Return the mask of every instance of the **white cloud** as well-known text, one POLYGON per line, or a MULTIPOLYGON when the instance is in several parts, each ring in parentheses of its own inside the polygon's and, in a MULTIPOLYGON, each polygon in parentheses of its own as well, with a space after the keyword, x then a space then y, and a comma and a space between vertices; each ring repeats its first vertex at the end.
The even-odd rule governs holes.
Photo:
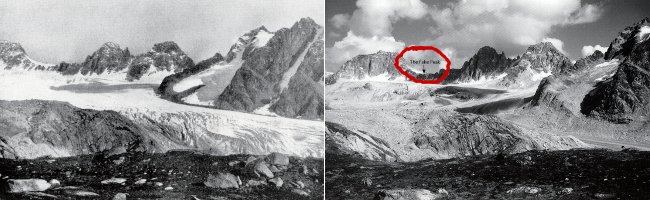
POLYGON ((545 38, 541 40, 543 41, 541 42, 548 42, 552 43, 554 47, 562 53, 566 55, 566 53, 563 48, 564 42, 560 40, 555 38, 545 38))
MULTIPOLYGON (((542 1, 508 0, 462 1, 433 7, 429 10, 435 25, 430 29, 435 38, 425 42, 436 44, 441 48, 452 47, 456 49, 456 57, 467 58, 473 55, 478 48, 487 45, 500 49, 507 49, 511 50, 531 45, 544 40, 552 42, 559 50, 564 52, 562 41, 548 37, 552 27, 592 22, 598 19, 602 13, 602 8, 589 4, 581 4, 580 0, 554 0, 542 1)), ((455 64, 461 64, 462 61, 456 61, 455 64)))
POLYGON ((335 43, 333 47, 327 50, 327 58, 328 62, 335 63, 342 63, 350 59, 355 56, 363 54, 369 54, 374 53, 381 50, 391 52, 395 52, 400 51, 404 48, 405 44, 402 42, 396 41, 394 37, 385 36, 381 36, 365 37, 358 36, 351 32, 349 32, 347 36, 342 40, 335 43))
POLYGON ((350 15, 348 14, 337 14, 333 16, 329 21, 335 28, 340 29, 348 25, 350 19, 350 15))
POLYGON ((608 49, 608 47, 604 47, 599 45, 591 46, 587 45, 589 46, 583 46, 582 49, 582 56, 584 57, 592 55, 597 49, 603 53, 605 53, 608 49))
MULTIPOLYGON (((330 19, 330 23, 338 28, 347 25, 350 29, 346 36, 342 40, 335 43, 333 47, 327 49, 327 58, 329 65, 339 65, 357 55, 374 53, 380 50, 387 51, 401 51, 405 44, 395 39, 392 35, 393 25, 397 20, 408 19, 420 19, 428 15, 428 6, 419 0, 402 0, 398 1, 390 0, 358 0, 356 3, 358 9, 349 17, 344 14, 339 14, 334 16, 330 19)), ((331 66, 327 68, 335 68, 331 66)))

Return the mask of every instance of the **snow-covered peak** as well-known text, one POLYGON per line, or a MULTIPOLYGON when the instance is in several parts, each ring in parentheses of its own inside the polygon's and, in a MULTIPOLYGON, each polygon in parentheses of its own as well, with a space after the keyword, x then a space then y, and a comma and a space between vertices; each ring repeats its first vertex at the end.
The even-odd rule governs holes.
POLYGON ((268 42, 274 35, 274 33, 267 30, 264 26, 261 26, 252 30, 238 38, 236 42, 231 47, 226 57, 226 62, 230 62, 236 58, 241 58, 246 56, 244 52, 249 46, 253 45, 253 47, 257 48, 265 46, 268 42))

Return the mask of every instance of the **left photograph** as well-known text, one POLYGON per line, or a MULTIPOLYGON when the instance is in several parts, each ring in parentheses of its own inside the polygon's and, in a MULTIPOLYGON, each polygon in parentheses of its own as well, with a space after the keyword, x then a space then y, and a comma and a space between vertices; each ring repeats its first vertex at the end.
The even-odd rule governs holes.
POLYGON ((232 1, 67 1, 3 1, 0 5, 0 126, 0 199, 324 199, 324 51, 324 0, 232 1))

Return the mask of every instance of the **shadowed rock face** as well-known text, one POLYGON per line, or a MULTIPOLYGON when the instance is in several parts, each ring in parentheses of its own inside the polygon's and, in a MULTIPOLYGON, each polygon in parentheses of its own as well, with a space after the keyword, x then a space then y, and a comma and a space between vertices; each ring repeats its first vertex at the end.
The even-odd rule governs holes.
POLYGON ((631 26, 626 27, 623 31, 621 31, 617 37, 611 42, 607 52, 605 54, 605 59, 608 60, 616 58, 623 58, 628 56, 637 42, 635 38, 641 27, 646 26, 650 26, 650 18, 647 17, 631 26))
POLYGON ((28 158, 56 154, 60 156, 86 154, 98 152, 121 146, 133 149, 146 149, 149 144, 140 137, 140 130, 133 122, 114 111, 101 111, 76 108, 67 103, 35 100, 25 101, 0 101, 0 139, 0 155, 4 158, 28 158), (48 148, 41 146, 37 147, 38 144, 48 144, 48 148))
MULTIPOLYGON (((482 78, 482 77, 497 76, 501 74, 512 64, 514 60, 507 58, 503 52, 500 55, 493 47, 486 46, 479 49, 478 51, 470 60, 465 62, 460 70, 461 70, 460 74, 456 81, 462 81, 478 80, 482 78)), ((454 81, 450 79, 449 81, 454 81)))
POLYGON ((322 80, 324 75, 324 68, 323 41, 321 37, 309 48, 305 58, 299 67, 296 73, 291 79, 287 88, 283 90, 277 102, 270 107, 270 110, 279 115, 289 117, 298 117, 312 119, 322 119, 324 114, 324 109, 323 105, 324 99, 324 89, 322 80))
POLYGON ((128 67, 132 59, 130 53, 128 49, 122 50, 119 45, 109 42, 104 44, 96 51, 91 55, 87 57, 85 61, 81 64, 80 73, 84 75, 101 74, 105 72, 113 72, 120 71, 128 67))
POLYGON ((626 28, 619 37, 615 39, 607 53, 605 58, 615 58, 624 59, 613 76, 605 81, 596 84, 595 88, 585 96, 581 105, 581 112, 585 115, 620 123, 625 123, 637 120, 647 120, 650 109, 650 40, 640 40, 635 36, 641 24, 649 25, 648 18, 631 27, 626 28), (619 41, 624 37, 627 41, 619 41))
MULTIPOLYGON (((309 85, 322 78, 316 79, 312 78, 322 74, 313 69, 323 65, 313 56, 322 57, 321 49, 315 49, 310 53, 308 48, 310 44, 323 29, 310 18, 305 18, 296 23, 289 29, 285 28, 278 30, 265 47, 257 48, 249 54, 242 66, 236 73, 231 82, 213 103, 217 108, 231 110, 250 112, 267 104, 275 103, 279 98, 283 101, 291 99, 295 100, 298 98, 298 103, 306 103, 302 105, 293 105, 297 107, 306 107, 313 102, 309 97, 303 101, 294 95, 305 95, 294 93, 303 87, 317 89, 309 85), (295 75, 289 78, 295 79, 294 84, 289 83, 287 88, 282 88, 281 84, 283 77, 299 59, 303 51, 308 51, 303 62, 304 67, 299 66, 295 75), (284 98, 280 97, 285 90, 290 97, 284 98), (305 76, 300 78, 295 76, 305 76)), ((297 108, 287 109, 279 105, 274 108, 287 116, 292 116, 302 109, 297 108)), ((307 115, 314 116, 313 111, 304 111, 307 115)), ((323 46, 317 40, 313 46, 323 46)), ((316 95, 316 99, 322 106, 322 97, 319 101, 316 95)), ((322 90, 316 92, 322 94, 322 90)))
POLYGON ((394 61, 398 53, 380 51, 375 54, 359 55, 344 63, 344 65, 335 73, 326 78, 325 83, 328 85, 336 83, 340 79, 362 79, 383 74, 388 74, 391 80, 403 76, 394 66, 394 61))

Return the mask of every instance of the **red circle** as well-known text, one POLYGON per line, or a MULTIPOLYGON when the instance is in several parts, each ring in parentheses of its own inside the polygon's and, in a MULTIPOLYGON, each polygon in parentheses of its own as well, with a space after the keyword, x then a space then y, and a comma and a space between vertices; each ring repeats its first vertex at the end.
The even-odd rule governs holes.
POLYGON ((431 46, 409 46, 400 52, 395 59, 394 65, 398 71, 414 82, 424 84, 440 84, 448 75, 451 69, 451 62, 449 58, 441 51, 435 47, 431 46), (399 64, 399 60, 403 57, 406 52, 411 51, 426 51, 428 50, 433 51, 440 55, 447 62, 445 70, 442 75, 438 78, 434 80, 424 80, 418 79, 401 68, 399 64))

